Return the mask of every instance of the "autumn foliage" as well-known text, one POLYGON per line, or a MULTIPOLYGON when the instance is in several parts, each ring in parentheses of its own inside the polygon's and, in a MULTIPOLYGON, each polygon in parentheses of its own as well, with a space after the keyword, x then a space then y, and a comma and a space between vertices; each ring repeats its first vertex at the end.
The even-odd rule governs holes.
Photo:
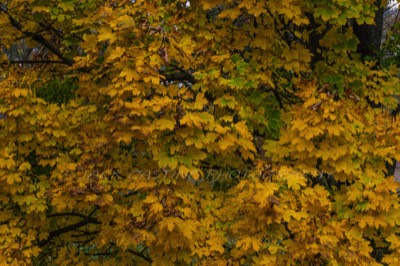
POLYGON ((13 0, 0 2, 1 77, 0 82, 0 262, 9 265, 388 265, 400 265, 400 208, 396 182, 387 168, 395 159, 400 160, 400 118, 391 112, 397 108, 400 91, 397 65, 383 66, 378 57, 364 56, 358 48, 360 43, 354 32, 355 25, 373 25, 378 7, 374 1, 280 0, 258 1, 201 0, 107 1, 85 0, 13 0))

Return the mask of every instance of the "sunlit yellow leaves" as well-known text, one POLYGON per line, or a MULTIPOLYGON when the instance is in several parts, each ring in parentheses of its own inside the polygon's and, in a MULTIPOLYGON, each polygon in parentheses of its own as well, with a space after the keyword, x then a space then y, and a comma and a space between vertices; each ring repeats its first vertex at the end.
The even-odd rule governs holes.
POLYGON ((23 253, 25 256, 30 257, 37 257, 40 253, 41 249, 39 247, 35 247, 35 246, 30 249, 24 250, 23 253))
POLYGON ((305 140, 300 138, 297 139, 293 139, 292 144, 292 145, 296 147, 296 149, 298 152, 307 151, 312 151, 314 148, 313 142, 305 140))
POLYGON ((359 188, 354 188, 356 187, 352 188, 349 191, 348 190, 346 194, 348 202, 349 201, 356 201, 362 199, 362 190, 361 192, 359 188))
POLYGON ((137 265, 152 263, 156 265, 231 265, 240 264, 271 265, 353 265, 374 264, 380 248, 384 249, 382 261, 398 265, 399 200, 396 192, 398 185, 388 173, 385 164, 398 157, 400 128, 399 119, 390 116, 390 110, 395 109, 399 85, 396 66, 385 70, 377 63, 364 62, 358 52, 353 20, 369 22, 375 10, 372 1, 335 1, 328 3, 289 0, 277 1, 225 1, 215 0, 193 1, 150 1, 139 0, 114 3, 95 1, 62 1, 10 3, 10 15, 22 24, 24 31, 40 34, 47 43, 43 47, 36 35, 26 36, 12 24, 7 16, 0 17, 2 44, 7 51, 1 75, 0 134, 0 199, 3 209, 0 216, 0 249, 5 251, 0 259, 10 265, 38 265, 52 263, 63 265, 137 265), (61 77, 71 80, 71 88, 58 83, 41 94, 42 87, 61 77), (58 62, 45 64, 9 64, 8 59, 58 62))
MULTIPOLYGON (((258 265, 265 265, 263 266, 271 265, 275 265, 276 261, 277 261, 277 257, 272 255, 264 255, 260 257, 255 257, 254 260, 257 264, 258 265)), ((273 254, 277 252, 277 246, 273 245, 273 246, 270 250, 271 254, 273 254)))
POLYGON ((278 190, 278 186, 274 183, 268 182, 261 183, 259 182, 249 181, 245 180, 247 181, 242 181, 238 184, 237 189, 239 190, 239 194, 236 195, 238 200, 243 203, 244 202, 248 202, 252 203, 257 204, 257 207, 265 208, 266 207, 270 208, 276 205, 280 205, 279 200, 273 194, 278 190))
POLYGON ((72 171, 76 169, 77 164, 75 163, 62 163, 64 164, 59 164, 58 167, 61 171, 72 171))
MULTIPOLYGON (((251 140, 239 137, 237 141, 237 142, 243 149, 247 151, 256 152, 256 149, 254 144, 251 140)), ((246 156, 253 158, 253 156, 249 154, 249 155, 246 156)))
MULTIPOLYGON (((117 59, 120 59, 125 52, 125 49, 120 47, 117 47, 113 50, 112 50, 107 58, 107 60, 111 60, 110 61, 117 59)), ((121 72, 121 76, 123 76, 122 74, 121 72)))
POLYGON ((143 77, 143 80, 147 83, 159 84, 160 82, 160 78, 155 76, 149 75, 147 75, 143 77))
POLYGON ((224 9, 219 15, 220 18, 229 18, 234 20, 235 19, 239 16, 240 16, 241 12, 239 9, 224 9))
POLYGON ((197 110, 202 110, 205 105, 209 103, 208 102, 204 96, 204 93, 199 93, 196 97, 195 103, 194 105, 194 109, 197 110))
POLYGON ((213 122, 214 118, 212 115, 206 112, 199 112, 197 113, 188 113, 184 115, 180 122, 182 125, 193 126, 201 128, 206 124, 211 123, 213 122))
POLYGON ((221 150, 225 150, 229 147, 234 146, 237 139, 235 136, 229 133, 225 135, 218 141, 218 146, 219 146, 221 150))
POLYGON ((240 122, 235 124, 235 129, 238 131, 239 135, 240 133, 239 138, 246 138, 251 140, 252 138, 252 136, 249 131, 244 121, 240 122))
POLYGON ((309 216, 305 213, 299 212, 297 212, 293 210, 286 210, 283 215, 283 220, 287 222, 290 222, 292 219, 292 217, 298 221, 303 218, 307 218, 309 216))
POLYGON ((219 4, 222 4, 223 1, 221 0, 206 0, 201 2, 202 6, 205 10, 212 8, 219 4))
POLYGON ((32 9, 33 12, 49 12, 49 7, 41 6, 33 6, 32 9))
POLYGON ((311 127, 306 129, 301 133, 305 138, 306 140, 310 140, 315 137, 322 135, 325 132, 322 129, 318 128, 313 128, 311 127))
POLYGON ((153 205, 152 203, 150 208, 151 212, 156 214, 157 213, 161 212, 163 209, 163 208, 162 204, 158 203, 154 203, 153 205))
POLYGON ((386 238, 387 241, 391 243, 390 249, 393 250, 398 250, 400 247, 400 240, 398 236, 394 234, 391 234, 390 236, 386 238))
POLYGON ((88 52, 95 52, 97 51, 96 42, 97 44, 97 39, 96 35, 90 34, 92 35, 88 35, 86 33, 83 37, 84 42, 82 44, 81 42, 81 47, 87 51, 88 52))
POLYGON ((332 136, 338 136, 343 132, 344 128, 338 125, 327 125, 326 130, 327 128, 328 133, 332 136))
POLYGON ((94 194, 89 194, 91 195, 87 195, 85 198, 85 201, 90 202, 94 202, 99 198, 98 195, 94 194))
POLYGON ((11 169, 16 165, 14 160, 11 158, 7 159, 0 159, 0 168, 3 169, 11 169))
POLYGON ((303 131, 306 127, 307 129, 307 123, 306 125, 305 121, 299 119, 297 120, 292 121, 292 128, 294 129, 298 129, 299 131, 303 131))
POLYGON ((13 95, 17 97, 21 96, 26 97, 28 95, 29 91, 26 89, 15 89, 13 93, 13 95))
POLYGON ((331 249, 335 249, 334 248, 337 244, 338 240, 339 241, 335 236, 324 235, 319 237, 319 240, 321 244, 331 249))
MULTIPOLYGON (((363 229, 367 226, 369 226, 373 227, 375 224, 375 218, 371 216, 367 215, 366 215, 361 218, 361 219, 358 223, 361 229, 363 229)), ((377 224, 377 227, 379 227, 379 224, 377 224)))
POLYGON ((135 70, 128 68, 124 68, 122 72, 120 73, 120 77, 125 77, 125 79, 127 82, 138 81, 140 78, 139 74, 135 70))
POLYGON ((177 158, 170 156, 169 156, 163 152, 161 152, 155 155, 155 159, 158 160, 158 164, 160 168, 166 167, 170 167, 170 168, 174 169, 178 166, 178 162, 177 158))
POLYGON ((29 162, 25 162, 21 164, 18 169, 20 171, 24 171, 31 170, 31 164, 29 162))
POLYGON ((176 230, 181 233, 182 236, 188 239, 192 239, 193 234, 195 230, 195 227, 189 223, 184 223, 186 222, 181 219, 176 217, 168 217, 159 222, 159 226, 161 230, 166 229, 170 232, 176 230))
POLYGON ((261 248, 262 244, 257 238, 247 237, 244 238, 239 240, 238 240, 236 244, 237 247, 242 249, 245 251, 257 251, 261 248))
POLYGON ((16 117, 17 117, 26 113, 26 110, 23 108, 21 107, 17 109, 14 109, 7 113, 11 116, 16 117))
POLYGON ((306 186, 306 180, 302 173, 296 171, 287 167, 283 167, 279 170, 278 177, 284 180, 287 180, 288 187, 293 189, 294 190, 299 190, 301 186, 302 187, 306 186))
POLYGON ((272 48, 273 44, 273 36, 277 33, 273 30, 270 30, 266 29, 265 31, 261 33, 263 35, 257 35, 257 38, 254 38, 251 42, 251 46, 262 49, 267 51, 272 48), (268 40, 270 41, 265 41, 268 40))
POLYGON ((53 136, 56 137, 65 137, 67 135, 65 131, 61 130, 56 130, 52 131, 53 136))
POLYGON ((115 33, 114 34, 110 28, 108 28, 104 27, 99 30, 99 35, 97 36, 97 40, 100 41, 108 41, 112 44, 113 43, 117 40, 117 37, 115 33))
POLYGON ((332 18, 334 18, 338 16, 340 12, 340 10, 333 8, 335 7, 329 6, 328 9, 325 5, 324 7, 318 8, 315 11, 315 15, 322 18, 323 21, 327 21, 332 18))
POLYGON ((11 185, 15 183, 21 182, 22 179, 21 178, 19 174, 15 173, 11 173, 7 175, 2 177, 3 180, 6 180, 7 184, 11 185))
POLYGON ((160 119, 153 122, 154 126, 157 130, 164 130, 168 129, 169 130, 173 130, 175 126, 175 121, 170 120, 166 119, 160 119))
POLYGON ((233 109, 238 105, 238 103, 235 98, 229 95, 224 95, 224 96, 216 100, 214 104, 223 107, 227 107, 233 109))
POLYGON ((225 237, 224 237, 216 232, 212 231, 213 232, 209 235, 209 239, 206 242, 206 243, 209 247, 210 252, 216 251, 221 254, 223 254, 225 250, 223 246, 224 245, 226 241, 225 237))

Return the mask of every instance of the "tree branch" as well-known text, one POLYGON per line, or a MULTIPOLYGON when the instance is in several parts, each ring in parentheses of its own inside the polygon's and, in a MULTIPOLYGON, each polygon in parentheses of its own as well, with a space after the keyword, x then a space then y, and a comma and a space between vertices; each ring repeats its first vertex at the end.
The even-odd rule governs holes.
POLYGON ((79 234, 72 234, 71 237, 79 237, 88 236, 100 233, 100 230, 95 230, 97 231, 87 232, 83 232, 79 234))
MULTIPOLYGON (((147 249, 145 248, 140 252, 138 252, 132 249, 127 249, 127 251, 143 259, 148 262, 152 263, 153 261, 154 260, 142 253, 143 252, 147 249)), ((113 242, 108 243, 113 246, 115 246, 117 245, 113 242)))
POLYGON ((152 263, 153 261, 152 259, 148 257, 143 254, 138 252, 131 249, 128 249, 129 252, 143 259, 148 262, 152 263))
POLYGON ((177 66, 173 65, 174 68, 180 72, 165 73, 167 72, 164 70, 159 70, 159 73, 164 76, 167 81, 187 81, 191 83, 191 84, 195 84, 197 82, 194 77, 191 73, 177 66))
POLYGON ((64 212, 62 213, 55 213, 46 215, 46 217, 50 218, 52 217, 69 216, 74 216, 79 217, 85 219, 89 219, 90 221, 90 219, 98 221, 96 219, 89 216, 86 216, 86 215, 74 212, 64 212))
MULTIPOLYGON (((7 63, 11 64, 67 64, 63 61, 57 60, 12 60, 7 63)), ((4 62, 3 64, 5 64, 4 62)))
POLYGON ((50 232, 48 238, 40 241, 39 242, 37 246, 42 247, 49 243, 52 239, 61 235, 62 234, 72 231, 88 224, 100 224, 100 222, 96 219, 82 214, 71 212, 67 212, 63 213, 56 213, 47 215, 47 217, 51 217, 68 216, 75 216, 80 217, 85 219, 79 222, 50 232))
POLYGON ((66 64, 70 66, 72 66, 74 62, 72 59, 66 57, 57 49, 45 39, 42 35, 38 33, 34 33, 27 31, 23 30, 23 26, 14 18, 9 14, 7 8, 4 4, 0 4, 0 12, 2 12, 6 14, 12 26, 26 36, 29 37, 45 46, 45 47, 59 58, 66 64))

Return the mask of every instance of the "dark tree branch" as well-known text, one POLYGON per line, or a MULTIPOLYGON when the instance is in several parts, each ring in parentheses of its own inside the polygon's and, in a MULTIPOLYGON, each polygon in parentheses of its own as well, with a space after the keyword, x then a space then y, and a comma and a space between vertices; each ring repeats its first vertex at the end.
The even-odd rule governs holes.
POLYGON ((111 255, 116 253, 115 251, 113 252, 106 252, 90 253, 84 253, 85 255, 90 256, 111 256, 111 255))
POLYGON ((51 231, 46 239, 39 241, 38 246, 42 247, 49 243, 53 238, 60 236, 60 235, 77 229, 88 224, 100 224, 100 222, 96 219, 90 216, 93 212, 88 216, 81 214, 73 212, 66 212, 64 213, 60 213, 48 214, 47 216, 48 218, 52 217, 73 216, 83 218, 83 220, 74 224, 61 228, 57 230, 51 231))
POLYGON ((72 237, 79 237, 88 236, 92 235, 97 234, 101 231, 97 230, 96 231, 88 232, 82 232, 79 234, 74 234, 70 236, 72 237))
MULTIPOLYGON (((143 252, 147 249, 146 248, 144 249, 140 252, 136 251, 132 249, 128 249, 127 251, 137 256, 150 263, 154 262, 152 261, 154 260, 142 253, 143 252)), ((115 246, 117 245, 113 242, 108 243, 113 246, 115 246)))
POLYGON ((24 30, 22 25, 14 18, 9 14, 7 8, 4 4, 0 4, 0 12, 1 12, 5 13, 8 17, 12 26, 16 29, 22 33, 27 37, 29 37, 36 41, 40 43, 59 58, 66 64, 70 66, 72 66, 74 62, 72 59, 66 57, 57 49, 45 39, 42 35, 38 33, 34 33, 27 31, 24 30))
POLYGON ((143 259, 148 262, 152 263, 153 261, 152 259, 148 257, 143 254, 138 252, 131 249, 128 249, 129 252, 143 259))
POLYGON ((180 72, 167 73, 163 70, 159 70, 159 73, 164 76, 167 81, 187 81, 191 83, 191 84, 195 84, 197 82, 194 77, 191 73, 178 66, 174 65, 171 66, 174 68, 174 69, 179 71, 180 72))
POLYGON ((178 72, 180 73, 164 73, 161 71, 160 70, 160 74, 164 76, 166 80, 171 81, 188 81, 193 84, 197 83, 196 82, 195 78, 190 74, 186 73, 178 72))
POLYGON ((360 41, 357 48, 357 52, 361 55, 361 58, 365 59, 369 57, 376 57, 381 45, 383 23, 384 17, 384 9, 381 5, 382 0, 376 0, 375 5, 378 8, 375 12, 375 23, 371 25, 364 24, 360 25, 356 23, 353 27, 353 31, 359 40, 360 41))
POLYGON ((64 212, 62 213, 58 213, 48 214, 47 217, 49 218, 53 217, 68 216, 74 216, 79 217, 85 219, 92 219, 97 220, 89 216, 86 216, 86 215, 74 212, 64 212))
POLYGON ((44 20, 46 24, 45 24, 41 22, 39 22, 39 25, 45 29, 51 31, 57 36, 61 39, 64 39, 64 37, 61 31, 56 29, 49 23, 45 20, 44 20))
POLYGON ((66 64, 66 62, 58 60, 13 60, 8 62, 10 64, 66 64))
POLYGON ((86 219, 74 224, 64 227, 54 231, 51 231, 49 235, 46 240, 39 241, 38 246, 41 247, 45 246, 47 244, 54 238, 60 236, 60 235, 74 230, 91 223, 99 224, 100 222, 93 218, 89 219, 86 219))

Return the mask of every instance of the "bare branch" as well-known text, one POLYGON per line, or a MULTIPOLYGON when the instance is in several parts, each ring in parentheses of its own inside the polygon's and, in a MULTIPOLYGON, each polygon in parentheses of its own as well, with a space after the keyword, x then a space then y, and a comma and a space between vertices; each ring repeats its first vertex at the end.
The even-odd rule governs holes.
POLYGON ((131 249, 128 249, 129 252, 145 260, 145 261, 152 262, 154 261, 150 258, 141 253, 138 252, 131 249))
MULTIPOLYGON (((66 62, 58 60, 13 60, 8 62, 10 64, 66 64, 66 62)), ((2 64, 6 64, 8 63, 4 63, 2 64)))
POLYGON ((179 71, 180 72, 167 73, 163 70, 159 70, 159 73, 164 76, 167 81, 187 81, 191 83, 191 84, 195 84, 197 82, 193 75, 189 72, 177 66, 173 66, 175 69, 179 71))
POLYGON ((48 214, 47 217, 51 217, 70 216, 74 216, 78 217, 83 218, 83 220, 74 224, 61 228, 57 230, 51 231, 46 239, 39 241, 38 246, 42 247, 49 243, 53 238, 60 236, 60 235, 77 229, 88 224, 100 224, 100 222, 96 219, 92 217, 84 215, 79 213, 71 212, 66 212, 64 213, 60 213, 48 214))
POLYGON ((48 218, 52 217, 69 216, 74 216, 79 217, 85 219, 95 219, 89 216, 86 216, 86 215, 74 212, 64 212, 62 213, 58 213, 48 214, 47 216, 48 218))
POLYGON ((34 33, 27 31, 24 30, 22 25, 14 18, 9 14, 7 8, 4 4, 0 4, 0 12, 1 12, 5 13, 8 17, 12 26, 26 36, 29 37, 45 46, 45 47, 59 58, 66 64, 70 66, 72 66, 74 62, 72 59, 66 57, 57 49, 45 39, 42 35, 38 33, 34 33))

